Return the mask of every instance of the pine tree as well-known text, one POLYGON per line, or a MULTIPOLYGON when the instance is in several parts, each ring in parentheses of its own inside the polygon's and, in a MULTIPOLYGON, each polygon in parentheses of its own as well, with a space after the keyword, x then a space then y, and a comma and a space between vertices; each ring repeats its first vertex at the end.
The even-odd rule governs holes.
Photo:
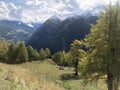
POLYGON ((34 51, 34 56, 35 60, 39 60, 40 58, 40 56, 37 50, 34 51))
POLYGON ((52 56, 52 60, 59 65, 62 65, 60 66, 64 65, 65 58, 64 57, 64 53, 60 51, 56 53, 52 56))
POLYGON ((14 42, 12 42, 9 46, 7 53, 8 57, 8 61, 6 62, 11 63, 16 63, 16 46, 14 42))
POLYGON ((120 9, 118 1, 116 5, 111 5, 110 3, 109 7, 105 8, 105 9, 100 15, 96 25, 92 25, 91 32, 90 34, 86 36, 85 41, 85 45, 87 49, 87 58, 86 62, 82 63, 84 64, 84 68, 81 75, 86 79, 89 80, 98 80, 101 76, 105 76, 106 74, 107 78, 106 78, 107 80, 108 90, 118 90, 118 87, 120 79, 120 44, 120 9))
POLYGON ((33 46, 28 46, 27 48, 29 59, 28 61, 31 61, 35 59, 35 57, 34 52, 35 52, 33 48, 31 47, 33 46))
POLYGON ((19 63, 28 61, 29 58, 27 50, 25 44, 23 42, 19 42, 21 43, 18 43, 16 52, 17 56, 16 62, 19 63))
POLYGON ((2 62, 6 62, 7 58, 7 54, 8 46, 7 42, 4 40, 0 40, 0 59, 2 62))
POLYGON ((74 62, 73 55, 72 57, 71 52, 67 52, 67 54, 66 52, 64 56, 65 60, 64 62, 66 63, 64 64, 70 67, 72 67, 74 62))
POLYGON ((39 50, 40 59, 42 60, 46 59, 47 56, 44 50, 44 49, 41 48, 40 52, 39 50))
POLYGON ((78 70, 79 60, 80 62, 85 54, 85 51, 81 48, 83 48, 82 41, 76 40, 72 42, 74 43, 71 44, 71 50, 70 51, 72 56, 74 60, 73 63, 74 61, 75 74, 76 75, 78 75, 78 70))
POLYGON ((47 59, 48 58, 52 57, 51 56, 51 52, 48 47, 47 49, 46 47, 45 51, 47 59))

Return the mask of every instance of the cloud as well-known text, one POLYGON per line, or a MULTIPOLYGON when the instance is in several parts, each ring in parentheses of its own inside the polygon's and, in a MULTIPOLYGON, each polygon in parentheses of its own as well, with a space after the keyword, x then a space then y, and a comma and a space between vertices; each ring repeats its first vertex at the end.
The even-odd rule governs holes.
POLYGON ((9 19, 9 12, 10 12, 5 3, 3 1, 1 2, 0 3, 0 19, 9 19))
MULTIPOLYGON (((18 20, 24 22, 40 22, 44 21, 50 17, 57 14, 60 15, 64 14, 68 14, 77 12, 81 12, 92 9, 93 8, 97 6, 97 5, 101 5, 105 3, 108 3, 108 0, 83 0, 85 1, 81 0, 1 0, 0 3, 0 19, 1 19, 18 20)), ((112 0, 112 2, 116 1, 117 0, 112 0)))
POLYGON ((20 17, 19 13, 20 11, 20 7, 15 5, 12 3, 6 3, 2 1, 0 3, 0 19, 4 19, 13 20, 18 20, 16 19, 20 17))

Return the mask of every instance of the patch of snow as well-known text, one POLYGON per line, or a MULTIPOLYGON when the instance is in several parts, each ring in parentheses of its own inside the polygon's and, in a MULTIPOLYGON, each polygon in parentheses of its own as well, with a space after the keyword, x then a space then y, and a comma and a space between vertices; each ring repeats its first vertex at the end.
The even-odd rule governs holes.
POLYGON ((20 25, 22 23, 19 22, 18 24, 20 25))
POLYGON ((27 25, 30 27, 34 27, 32 24, 28 23, 27 25))

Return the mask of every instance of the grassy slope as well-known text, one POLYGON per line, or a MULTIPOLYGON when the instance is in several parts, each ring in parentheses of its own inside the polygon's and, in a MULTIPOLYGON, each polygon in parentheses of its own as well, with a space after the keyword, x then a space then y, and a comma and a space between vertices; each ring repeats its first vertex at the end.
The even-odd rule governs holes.
POLYGON ((47 60, 43 62, 31 62, 25 63, 19 66, 23 67, 21 68, 26 68, 30 70, 40 77, 45 78, 48 82, 48 80, 53 82, 56 83, 57 83, 63 87, 65 87, 66 90, 106 90, 106 88, 105 83, 104 85, 102 81, 99 81, 101 82, 97 85, 93 83, 92 85, 91 83, 85 86, 83 86, 82 81, 81 79, 73 79, 67 78, 70 77, 73 72, 72 68, 71 70, 58 70, 60 69, 56 68, 56 65, 52 64, 51 65, 52 61, 48 60, 47 60), (64 80, 62 79, 60 78, 64 78, 64 80), (67 77, 66 79, 65 76, 67 76, 67 77), (67 80, 68 79, 70 80, 67 80))
POLYGON ((100 82, 98 85, 92 84, 91 83, 85 86, 83 86, 82 81, 82 79, 78 79, 73 78, 72 74, 73 73, 73 69, 67 70, 59 70, 54 63, 51 60, 47 60, 43 62, 38 61, 34 62, 29 62, 18 65, 11 65, 1 64, 0 62, 0 90, 63 90, 62 86, 63 88, 64 86, 65 90, 106 90, 106 88, 105 84, 102 83, 104 82, 100 82), (72 79, 68 77, 72 77, 73 79, 72 79))
MULTIPOLYGON (((56 84, 50 81, 48 81, 44 78, 40 77, 35 73, 30 71, 30 69, 23 68, 18 65, 11 65, 1 64, 0 62, 0 90, 64 90, 56 84)), ((29 64, 30 66, 30 63, 26 63, 26 65, 29 64)), ((33 67, 35 67, 34 69, 36 68, 34 64, 33 67)))

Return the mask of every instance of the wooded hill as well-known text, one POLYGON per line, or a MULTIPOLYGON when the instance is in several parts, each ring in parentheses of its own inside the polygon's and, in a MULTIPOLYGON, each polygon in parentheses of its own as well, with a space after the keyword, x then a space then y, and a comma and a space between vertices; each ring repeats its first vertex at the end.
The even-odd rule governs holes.
POLYGON ((51 18, 46 21, 38 30, 36 30, 27 42, 27 45, 30 45, 39 50, 41 48, 49 48, 53 53, 58 51, 60 50, 64 50, 68 51, 70 48, 70 44, 71 44, 73 40, 78 39, 83 39, 85 36, 86 35, 90 32, 91 24, 95 24, 97 19, 99 18, 97 16, 93 16, 89 15, 91 16, 87 15, 89 16, 80 16, 70 17, 62 21, 58 18, 51 18))

